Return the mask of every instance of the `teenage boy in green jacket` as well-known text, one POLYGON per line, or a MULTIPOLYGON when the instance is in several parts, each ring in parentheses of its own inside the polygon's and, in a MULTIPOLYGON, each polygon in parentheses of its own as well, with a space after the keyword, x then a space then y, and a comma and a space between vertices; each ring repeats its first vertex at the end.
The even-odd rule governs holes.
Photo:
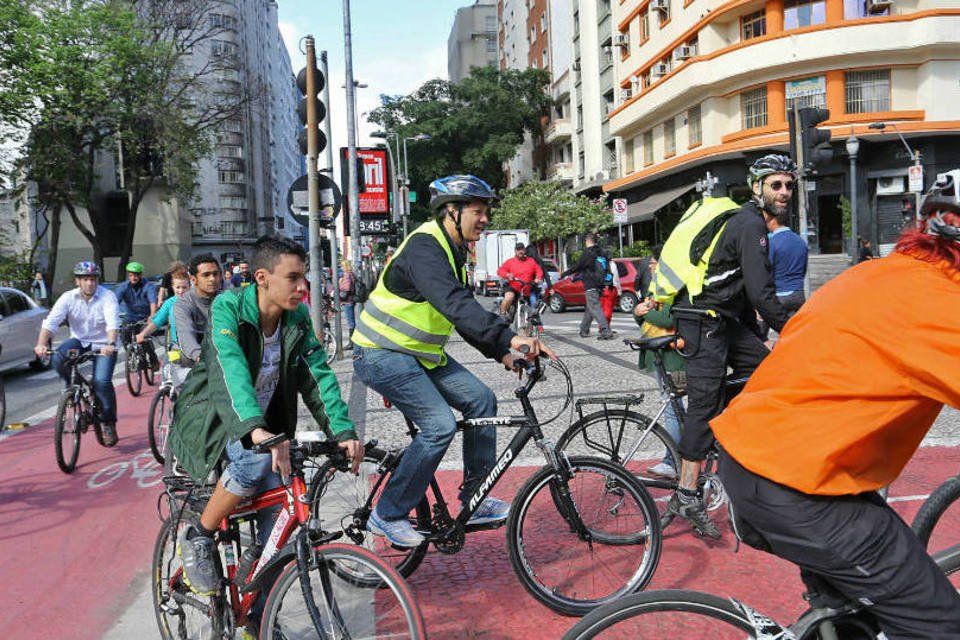
MULTIPOLYGON (((253 261, 255 286, 233 289, 216 297, 202 343, 201 360, 191 370, 177 400, 170 440, 174 457, 195 480, 204 480, 225 451, 230 460, 201 516, 199 526, 187 525, 178 538, 177 550, 183 560, 185 581, 199 595, 213 594, 219 582, 213 558, 213 536, 222 521, 243 499, 274 487, 290 472, 289 441, 285 440, 261 455, 249 448, 280 433, 293 438, 297 422, 297 396, 299 392, 316 421, 338 442, 353 462, 353 472, 358 470, 363 454, 334 375, 312 327, 307 307, 300 302, 306 289, 304 249, 287 239, 265 236, 256 241, 253 261)), ((261 537, 270 533, 268 525, 261 527, 261 537)))

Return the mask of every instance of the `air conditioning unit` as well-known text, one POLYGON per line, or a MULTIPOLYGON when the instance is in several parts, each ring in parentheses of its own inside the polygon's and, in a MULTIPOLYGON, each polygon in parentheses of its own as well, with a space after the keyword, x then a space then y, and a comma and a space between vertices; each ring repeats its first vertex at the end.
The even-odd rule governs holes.
POLYGON ((905 189, 903 176, 895 176, 893 177, 885 177, 877 179, 876 190, 876 195, 898 195, 904 193, 905 189))
POLYGON ((631 98, 633 94, 632 88, 622 88, 620 91, 620 99, 621 103, 631 98))
POLYGON ((653 65, 650 70, 651 78, 658 78, 663 76, 669 73, 670 69, 669 64, 662 62, 653 65))
POLYGON ((581 62, 578 60, 572 63, 572 69, 575 71, 580 71, 581 69, 581 62))
POLYGON ((629 39, 628 35, 624 34, 619 34, 613 37, 613 45, 618 47, 625 48, 629 47, 629 39))
POLYGON ((866 6, 867 12, 873 14, 882 12, 892 7, 893 3, 893 0, 866 0, 866 6))
POLYGON ((680 45, 673 51, 673 59, 679 61, 686 60, 696 55, 696 47, 693 45, 680 45))
POLYGON ((599 172, 595 175, 594 180, 609 180, 610 176, 610 172, 606 170, 604 170, 599 172))
POLYGON ((658 10, 666 13, 669 12, 669 0, 651 0, 649 5, 651 9, 658 10))
POLYGON ((634 75, 631 79, 631 89, 635 94, 640 90, 641 86, 641 79, 634 75))

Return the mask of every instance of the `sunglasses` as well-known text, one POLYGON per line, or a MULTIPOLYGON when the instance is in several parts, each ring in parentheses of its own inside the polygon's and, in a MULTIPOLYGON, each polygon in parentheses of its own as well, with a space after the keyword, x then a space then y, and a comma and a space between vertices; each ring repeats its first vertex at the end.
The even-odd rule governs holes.
POLYGON ((793 191, 795 187, 795 181, 786 181, 786 182, 777 180, 778 181, 767 182, 768 186, 774 191, 778 191, 784 188, 789 191, 793 191))

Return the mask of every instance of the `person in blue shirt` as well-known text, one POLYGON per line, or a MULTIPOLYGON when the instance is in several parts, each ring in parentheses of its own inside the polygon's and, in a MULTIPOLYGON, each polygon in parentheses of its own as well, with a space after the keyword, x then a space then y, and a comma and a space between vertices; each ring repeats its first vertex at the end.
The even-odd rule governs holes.
MULTIPOLYGON (((804 283, 808 262, 808 247, 801 237, 785 224, 789 215, 785 210, 774 215, 764 209, 762 213, 768 229, 768 254, 773 274, 777 298, 786 311, 788 319, 796 314, 805 301, 804 283)), ((758 323, 761 336, 765 341, 769 333, 769 327, 761 318, 758 323)))
MULTIPOLYGON (((157 312, 157 294, 155 286, 143 279, 143 266, 140 262, 131 261, 126 265, 127 281, 118 286, 114 292, 117 299, 124 324, 121 337, 124 345, 130 344, 134 337, 133 329, 130 325, 147 320, 157 312)), ((159 361, 156 355, 151 342, 147 341, 144 345, 151 366, 155 371, 159 370, 159 361)))

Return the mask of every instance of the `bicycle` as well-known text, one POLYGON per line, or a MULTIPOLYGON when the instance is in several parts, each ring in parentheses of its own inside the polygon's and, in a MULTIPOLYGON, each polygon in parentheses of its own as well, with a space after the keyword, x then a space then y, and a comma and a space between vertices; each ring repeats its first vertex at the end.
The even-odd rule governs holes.
POLYGON ((336 358, 336 349, 335 336, 333 331, 331 322, 335 314, 332 297, 328 296, 323 296, 321 307, 321 316, 323 320, 322 327, 322 344, 326 354, 326 363, 331 366, 336 358))
POLYGON ((77 349, 70 349, 65 354, 64 365, 69 370, 69 384, 60 397, 56 414, 54 439, 56 460, 59 468, 65 473, 70 474, 75 470, 79 454, 81 436, 92 426, 99 444, 106 447, 103 435, 99 401, 92 386, 92 380, 81 373, 80 365, 101 355, 96 351, 81 352, 77 349))
MULTIPOLYGON (((539 319, 539 313, 531 305, 530 298, 536 283, 531 281, 524 281, 514 277, 509 277, 507 282, 516 282, 521 285, 521 290, 517 295, 508 313, 512 318, 511 323, 516 334, 526 337, 531 337, 537 332, 542 331, 542 326, 539 319)), ((496 303, 499 310, 499 298, 496 303)))
MULTIPOLYGON (((659 422, 668 408, 672 407, 682 428, 686 413, 682 400, 686 393, 686 379, 682 372, 666 372, 662 355, 669 349, 682 348, 682 340, 675 334, 653 338, 623 339, 624 344, 643 355, 648 352, 652 353, 659 380, 661 400, 652 417, 632 410, 630 406, 641 405, 644 394, 628 394, 620 396, 603 396, 578 399, 576 403, 579 419, 566 430, 558 440, 557 449, 563 451, 581 445, 628 468, 646 487, 660 508, 660 526, 665 529, 672 521, 675 515, 666 508, 670 497, 677 489, 677 478, 667 478, 650 472, 650 467, 668 456, 678 467, 680 458, 676 442, 659 422), (584 415, 584 407, 601 406, 600 410, 584 415)), ((699 482, 705 506, 708 511, 715 511, 726 502, 726 494, 716 472, 718 453, 715 442, 706 455, 699 482)), ((741 391, 748 378, 740 376, 728 376, 724 386, 725 404, 741 391)), ((696 534, 703 536, 701 531, 694 529, 696 534)))
POLYGON ((148 415, 147 431, 150 449, 158 463, 164 464, 165 460, 166 443, 173 420, 173 413, 178 393, 178 388, 174 377, 173 366, 174 358, 179 359, 179 349, 172 345, 168 352, 170 361, 161 368, 161 377, 159 389, 152 399, 148 415))
MULTIPOLYGON (((510 564, 526 590, 538 601, 563 615, 581 615, 601 604, 645 587, 656 569, 661 549, 661 534, 655 504, 643 486, 620 466, 601 458, 581 456, 567 457, 546 439, 540 427, 556 418, 540 423, 528 395, 545 374, 538 358, 533 364, 519 359, 527 380, 514 391, 523 409, 523 416, 462 419, 457 428, 461 431, 485 426, 518 428, 517 432, 500 454, 489 474, 457 514, 453 516, 436 477, 431 480, 428 492, 410 515, 412 525, 427 538, 416 548, 396 548, 366 530, 367 521, 381 492, 404 454, 404 449, 387 451, 371 446, 366 453, 360 476, 346 486, 330 481, 330 466, 320 468, 311 504, 322 500, 331 513, 341 514, 340 523, 346 536, 356 544, 371 547, 404 576, 410 576, 424 559, 430 545, 443 554, 457 553, 464 547, 466 534, 505 526, 503 522, 468 525, 471 516, 532 439, 547 463, 529 477, 516 494, 506 522, 510 564)), ((567 368, 559 362, 553 366, 566 377, 567 402, 557 416, 569 406, 573 386, 567 368)), ((408 433, 415 438, 418 429, 407 419, 408 433)))
MULTIPOLYGON (((581 620, 564 635, 562 640, 623 639, 637 640, 684 637, 716 640, 752 638, 763 640, 876 640, 884 638, 871 614, 858 602, 847 600, 834 591, 824 580, 815 575, 807 578, 807 590, 803 597, 811 606, 794 623, 784 626, 766 615, 735 599, 690 590, 661 590, 629 595, 616 602, 599 608, 581 620)), ((960 566, 960 553, 952 553, 933 558, 945 573, 954 573, 960 566)))
POLYGON ((960 476, 952 476, 934 490, 923 503, 917 513, 911 527, 933 558, 941 566, 956 586, 960 581, 960 537, 957 533, 960 529, 960 476))
MULTIPOLYGON (((187 476, 169 475, 164 478, 170 514, 163 523, 155 545, 152 569, 152 597, 158 626, 164 640, 234 639, 237 628, 249 624, 248 616, 262 589, 269 589, 260 625, 260 640, 308 638, 341 639, 388 638, 427 638, 423 617, 406 582, 387 564, 368 550, 352 545, 331 542, 342 534, 324 532, 321 527, 320 511, 306 500, 309 490, 303 470, 318 464, 312 459, 324 455, 335 469, 346 472, 350 464, 336 443, 324 440, 324 432, 300 432, 290 446, 292 472, 290 486, 281 486, 246 500, 221 523, 216 540, 218 552, 212 555, 223 578, 214 596, 196 596, 184 582, 182 564, 175 550, 181 527, 197 522, 213 485, 199 485, 187 476), (256 542, 255 514, 276 507, 281 507, 263 549, 256 542)), ((282 434, 255 447, 261 453, 286 438, 282 434)))
MULTIPOLYGON (((134 336, 141 331, 146 323, 146 319, 135 322, 122 322, 120 330, 125 353, 125 375, 127 387, 133 397, 138 397, 141 392, 144 378, 149 386, 154 386, 156 382, 155 375, 150 358, 144 345, 137 342, 134 336)), ((146 340, 152 340, 149 336, 146 340)))

